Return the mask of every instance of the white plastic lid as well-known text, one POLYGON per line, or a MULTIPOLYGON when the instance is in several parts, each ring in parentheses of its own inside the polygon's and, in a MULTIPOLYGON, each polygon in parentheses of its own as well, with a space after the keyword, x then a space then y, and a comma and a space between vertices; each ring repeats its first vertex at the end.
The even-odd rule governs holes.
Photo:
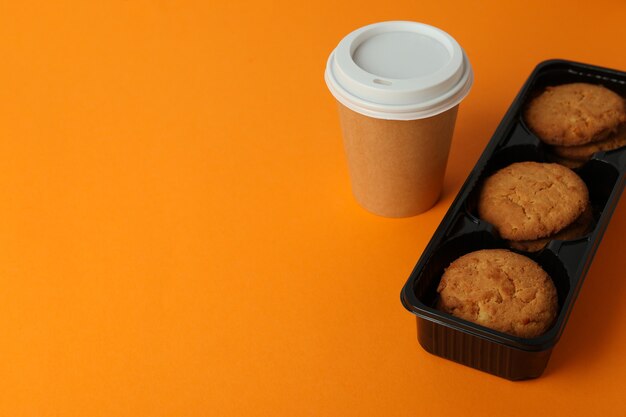
POLYGON ((459 104, 469 91, 473 82, 472 68, 462 48, 452 37, 442 30, 425 24, 405 21, 388 21, 365 26, 347 35, 330 55, 326 66, 325 79, 332 94, 340 103, 357 112, 374 118, 396 120, 412 120, 434 116, 459 104))

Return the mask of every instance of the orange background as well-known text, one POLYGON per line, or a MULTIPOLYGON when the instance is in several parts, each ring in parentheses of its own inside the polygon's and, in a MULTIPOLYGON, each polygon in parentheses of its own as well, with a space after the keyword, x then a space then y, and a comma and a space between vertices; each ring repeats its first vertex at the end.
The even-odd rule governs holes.
POLYGON ((399 304, 400 288, 524 80, 539 61, 560 57, 626 70, 626 2, 529 1, 515 2, 318 1, 303 3, 283 0, 250 2, 148 1, 5 2, 0 8, 1 95, 0 113, 0 416, 533 416, 624 415, 626 318, 623 236, 626 232, 626 199, 622 199, 597 254, 566 329, 542 378, 516 384, 431 356, 417 345, 414 317, 399 304), (475 86, 461 107, 441 201, 428 213, 409 219, 385 219, 367 213, 356 204, 350 193, 335 104, 322 79, 327 56, 343 36, 364 24, 391 19, 417 20, 445 29, 465 47, 475 71, 475 86))

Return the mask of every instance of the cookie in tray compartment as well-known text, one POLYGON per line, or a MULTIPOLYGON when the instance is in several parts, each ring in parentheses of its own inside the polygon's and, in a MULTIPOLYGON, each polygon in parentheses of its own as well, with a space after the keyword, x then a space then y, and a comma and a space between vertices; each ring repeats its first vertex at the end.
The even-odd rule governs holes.
MULTIPOLYGON (((546 243, 571 225, 573 230, 568 231, 567 238, 578 238, 574 232, 579 231, 584 235, 587 231, 577 227, 575 224, 589 207, 589 193, 585 182, 573 171, 559 164, 531 162, 518 162, 501 169, 486 179, 480 190, 477 207, 479 217, 493 225, 503 239, 514 242, 527 242, 547 238, 546 243)), ((540 243, 535 241, 534 246, 540 243)))
POLYGON ((619 126, 626 121, 626 104, 621 96, 604 86, 586 83, 571 83, 555 86, 548 86, 537 96, 531 100, 524 112, 524 119, 532 131, 544 142, 550 145, 561 146, 573 146, 582 145, 603 140, 617 132, 619 126))
POLYGON ((503 249, 487 249, 469 253, 455 260, 446 268, 437 289, 439 296, 437 308, 454 316, 466 320, 518 337, 529 338, 540 336, 552 325, 557 314, 558 301, 556 288, 551 278, 536 262, 522 255, 503 249))
POLYGON ((556 86, 548 86, 528 103, 524 112, 524 120, 528 127, 536 134, 538 138, 548 145, 549 159, 570 168, 580 168, 596 152, 616 149, 626 145, 626 102, 619 94, 601 85, 585 83, 569 83, 556 86))

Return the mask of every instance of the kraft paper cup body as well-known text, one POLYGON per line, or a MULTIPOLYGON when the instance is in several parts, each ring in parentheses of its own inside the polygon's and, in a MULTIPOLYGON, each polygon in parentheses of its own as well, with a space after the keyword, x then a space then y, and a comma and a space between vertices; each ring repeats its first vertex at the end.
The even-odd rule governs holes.
POLYGON ((339 113, 353 193, 358 203, 370 212, 387 217, 408 217, 426 211, 436 203, 440 195, 459 104, 469 91, 473 81, 472 69, 460 45, 448 34, 434 27, 414 22, 393 21, 374 24, 358 29, 344 38, 330 55, 325 72, 326 83, 339 104, 339 113))
POLYGON ((360 205, 372 213, 388 217, 409 217, 426 211, 436 203, 440 195, 456 118, 458 105, 433 117, 408 121, 376 119, 355 112, 339 103, 339 111, 353 194, 360 205))

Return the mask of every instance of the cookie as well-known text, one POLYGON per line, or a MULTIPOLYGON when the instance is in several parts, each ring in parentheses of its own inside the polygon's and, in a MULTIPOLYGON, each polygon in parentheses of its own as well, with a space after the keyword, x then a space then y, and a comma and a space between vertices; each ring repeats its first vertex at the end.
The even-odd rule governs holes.
POLYGON ((584 83, 572 83, 547 88, 539 95, 531 100, 525 111, 524 117, 527 124, 542 141, 551 145, 568 146, 580 145, 604 139, 616 131, 618 126, 626 120, 626 105, 623 98, 614 92, 602 86, 584 83))
POLYGON ((554 235, 544 238, 534 240, 520 241, 508 241, 508 246, 514 249, 529 252, 536 252, 542 249, 552 240, 571 240, 579 238, 592 231, 593 215, 590 204, 581 215, 573 223, 554 235))
POLYGON ((595 152, 613 150, 621 147, 626 146, 626 124, 621 124, 616 133, 604 140, 576 146, 556 146, 552 147, 552 151, 559 157, 572 160, 587 161, 595 152))
POLYGON ((546 272, 535 262, 526 257, 504 249, 478 250, 454 260, 446 269, 437 288, 439 295, 437 308, 456 317, 473 322, 498 331, 525 338, 537 337, 547 331, 556 318, 558 306, 557 292, 553 282, 546 272))
POLYGON ((492 224, 505 240, 532 240, 550 236, 558 232, 576 220, 588 206, 588 190, 582 179, 569 169, 559 164, 528 162, 520 162, 505 167, 486 179, 481 189, 478 202, 478 213, 480 218, 492 224))

